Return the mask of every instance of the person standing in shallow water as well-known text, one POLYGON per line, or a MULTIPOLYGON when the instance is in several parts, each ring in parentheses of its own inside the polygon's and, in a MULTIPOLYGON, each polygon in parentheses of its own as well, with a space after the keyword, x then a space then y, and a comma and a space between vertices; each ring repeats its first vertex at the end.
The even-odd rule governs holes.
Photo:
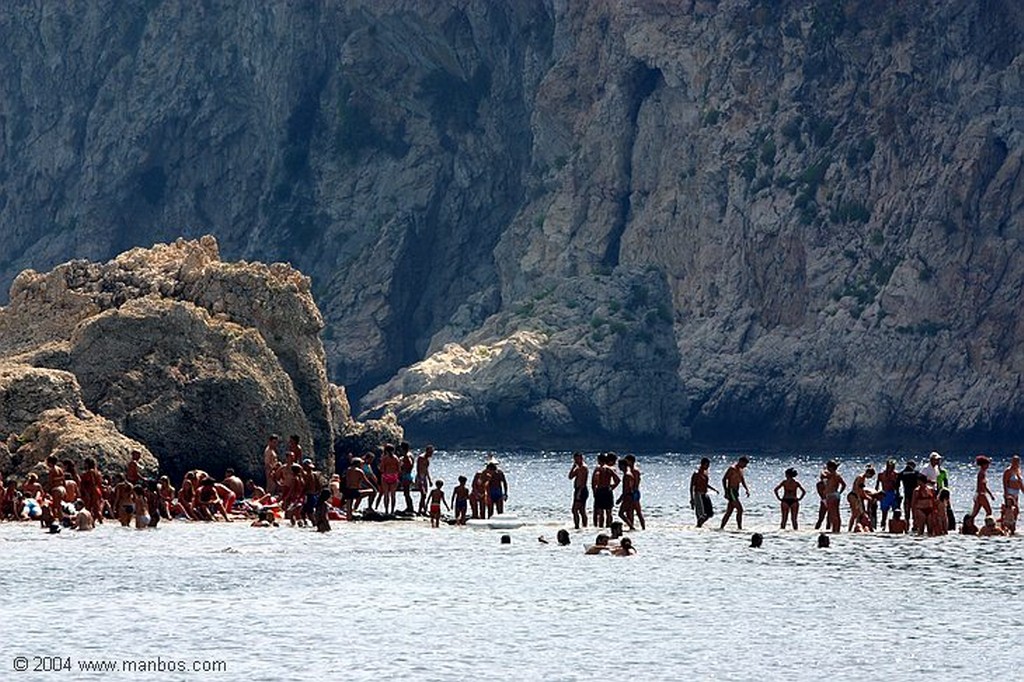
POLYGON ((268 439, 264 452, 264 462, 266 489, 269 494, 274 494, 278 492, 278 487, 275 475, 279 462, 277 450, 279 439, 276 434, 271 434, 268 439))
POLYGON ((749 498, 750 492, 745 480, 744 471, 750 460, 745 456, 741 456, 736 463, 728 468, 722 478, 723 490, 728 503, 721 522, 720 529, 724 529, 733 512, 736 512, 737 529, 742 530, 742 517, 744 509, 740 501, 739 492, 741 486, 749 498))
POLYGON ((507 499, 507 481, 503 472, 498 466, 498 460, 492 456, 485 466, 488 473, 488 502, 487 515, 489 519, 495 513, 499 514, 504 514, 504 503, 507 499))
POLYGON ((834 533, 841 533, 841 519, 840 502, 843 492, 846 488, 846 483, 838 471, 839 464, 834 460, 830 460, 826 463, 826 467, 822 474, 822 479, 824 483, 824 489, 827 519, 826 524, 826 529, 834 533))
POLYGON ((594 494, 593 526, 601 528, 610 526, 613 517, 612 512, 614 505, 614 488, 620 483, 620 479, 614 468, 616 458, 614 453, 598 455, 597 464, 591 476, 591 482, 594 494))
POLYGON ((584 460, 583 452, 574 452, 573 457, 573 463, 567 477, 573 481, 573 500, 571 509, 573 517, 575 529, 587 528, 587 513, 586 506, 589 495, 588 488, 589 470, 584 460))
POLYGON ((432 481, 429 471, 430 464, 434 449, 432 445, 427 445, 424 451, 416 460, 416 478, 415 482, 416 488, 420 495, 419 506, 418 511, 420 515, 426 515, 427 511, 427 498, 432 481))
POLYGON ((411 447, 408 442, 402 441, 399 446, 400 458, 400 485, 406 504, 405 513, 412 515, 414 512, 411 490, 414 481, 413 470, 415 465, 411 452, 411 447))
POLYGON ((790 468, 785 471, 785 479, 776 486, 774 492, 781 505, 781 521, 780 528, 785 529, 788 521, 791 516, 793 530, 798 530, 798 520, 799 504, 807 492, 796 479, 798 474, 796 468, 790 468))
POLYGON ((717 490, 711 486, 709 477, 710 459, 705 457, 700 460, 699 468, 691 475, 690 484, 690 506, 694 509, 698 528, 703 526, 705 522, 713 516, 713 506, 708 491, 713 491, 717 494, 717 490))

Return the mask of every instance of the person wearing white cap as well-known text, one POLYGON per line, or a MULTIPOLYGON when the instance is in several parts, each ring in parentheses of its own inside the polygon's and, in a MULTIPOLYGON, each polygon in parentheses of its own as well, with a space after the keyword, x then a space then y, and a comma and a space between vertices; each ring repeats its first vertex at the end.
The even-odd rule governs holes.
POLYGON ((939 475, 942 456, 937 452, 932 451, 929 457, 929 463, 920 469, 919 473, 925 476, 932 487, 936 487, 939 475))

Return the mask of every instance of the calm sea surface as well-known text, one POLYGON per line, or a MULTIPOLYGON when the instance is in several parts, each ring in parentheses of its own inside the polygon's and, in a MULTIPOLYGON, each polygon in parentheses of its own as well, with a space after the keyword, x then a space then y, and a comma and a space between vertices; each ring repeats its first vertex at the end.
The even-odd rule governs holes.
MULTIPOLYGON (((582 555, 595 532, 574 532, 571 548, 539 544, 537 537, 571 525, 567 454, 502 454, 510 485, 509 507, 529 523, 513 532, 449 527, 431 529, 424 521, 384 524, 334 522, 330 535, 292 528, 256 529, 243 524, 162 523, 157 531, 129 531, 108 523, 94 532, 47 535, 34 524, 0 524, 0 680, 100 679, 241 680, 346 679, 495 679, 562 680, 611 678, 751 680, 892 679, 1024 679, 1024 604, 1021 586, 1024 544, 1020 539, 928 538, 839 535, 829 550, 817 550, 814 530, 780 532, 772 489, 791 464, 810 493, 801 515, 802 527, 813 528, 817 503, 812 484, 822 459, 755 457, 747 472, 751 491, 744 533, 696 530, 688 504, 687 481, 699 456, 670 454, 640 458, 648 530, 631 535, 640 554, 630 558, 582 555), (80 665, 116 662, 116 674, 81 672, 80 665), (164 672, 125 672, 123 662, 164 667, 164 672), (763 550, 748 548, 752 530, 766 533, 763 550), (59 674, 37 670, 69 664, 73 670, 59 674), (512 546, 499 546, 501 532, 512 534, 512 546), (217 665, 227 672, 202 672, 217 665)), ((432 470, 449 491, 458 476, 480 469, 483 453, 438 453, 432 470)), ((948 463, 958 518, 967 512, 975 471, 969 461, 948 463)), ((849 483, 868 460, 850 457, 840 468, 849 483)), ((730 458, 713 457, 712 477, 716 484, 730 458)), ((993 467, 993 492, 1005 463, 1001 457, 993 467)), ((714 527, 724 506, 716 496, 714 527)))

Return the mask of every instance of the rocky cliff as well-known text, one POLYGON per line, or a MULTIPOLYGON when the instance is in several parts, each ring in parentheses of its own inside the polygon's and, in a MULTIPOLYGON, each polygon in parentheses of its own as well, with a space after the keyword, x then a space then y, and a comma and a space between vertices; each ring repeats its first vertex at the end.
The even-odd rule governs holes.
POLYGON ((263 468, 262 445, 272 431, 298 435, 306 453, 324 463, 330 461, 336 438, 363 427, 353 424, 343 389, 327 383, 325 356, 319 338, 322 320, 310 293, 309 280, 287 265, 221 262, 216 241, 209 237, 133 250, 105 263, 72 260, 43 275, 28 269, 12 285, 9 304, 0 313, 0 417, 0 434, 14 434, 17 447, 9 457, 32 464, 53 450, 81 452, 89 442, 103 464, 124 465, 112 452, 127 455, 132 447, 144 450, 152 469, 157 465, 148 452, 158 455, 162 469, 175 475, 195 466, 219 475, 229 465, 244 474, 260 476, 263 468))
MULTIPOLYGON (((287 260, 307 274, 326 318, 323 336, 331 379, 349 386, 362 409, 397 411, 415 434, 482 431, 504 439, 522 436, 720 441, 780 439, 796 444, 861 443, 930 437, 1009 441, 1021 435, 1019 292, 1024 279, 1019 243, 1024 207, 1022 160, 1024 7, 1015 2, 828 0, 813 3, 760 0, 424 3, 408 0, 186 6, 171 2, 102 2, 62 6, 25 0, 0 17, 0 279, 76 256, 103 259, 134 245, 213 232, 229 257, 287 260)), ((322 379, 267 328, 263 341, 295 384, 298 403, 322 434, 322 379)), ((186 302, 218 315, 198 294, 186 302)))

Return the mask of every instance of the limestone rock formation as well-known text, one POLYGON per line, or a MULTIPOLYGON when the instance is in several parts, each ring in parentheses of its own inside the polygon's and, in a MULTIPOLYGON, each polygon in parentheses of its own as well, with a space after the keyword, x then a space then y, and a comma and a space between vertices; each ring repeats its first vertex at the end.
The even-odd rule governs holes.
MULTIPOLYGON (((72 256, 102 260, 132 246, 213 232, 230 258, 286 260, 308 275, 322 308, 329 378, 348 387, 357 412, 394 399, 401 412, 416 401, 408 368, 451 344, 492 348, 524 332, 549 334, 537 353, 538 385, 510 387, 526 400, 514 413, 544 415, 538 428, 630 437, 654 432, 673 442, 688 432, 703 442, 757 440, 816 446, 930 438, 1012 440, 1024 434, 1024 405, 1017 389, 1024 368, 1017 300, 1024 278, 1019 246, 1024 218, 1024 55, 1024 10, 1018 1, 936 2, 712 0, 433 2, 403 0, 196 6, 102 0, 3 13, 0 67, 0 283, 27 267, 47 268, 72 256), (630 363, 610 332, 589 351, 583 341, 597 309, 537 328, 524 311, 556 281, 566 311, 574 288, 594 277, 626 277, 650 270, 667 292, 674 348, 630 363), (633 415, 641 381, 613 375, 642 367, 658 380, 645 386, 655 409, 633 415), (627 403, 596 396, 608 381, 627 403)), ((0 345, 20 345, 37 362, 60 367, 67 349, 25 337, 67 339, 74 324, 152 287, 126 264, 88 293, 74 281, 89 268, 74 265, 61 277, 15 284, 11 304, 28 292, 42 302, 35 327, 0 327, 0 345)), ((266 304, 237 299, 223 315, 261 333, 294 385, 318 449, 328 446, 326 380, 306 332, 320 321, 302 301, 284 317, 261 319, 276 299, 267 291, 266 304)), ((483 368, 441 381, 492 419, 509 403, 456 380, 492 381, 483 368)), ((224 301, 236 276, 193 249, 204 282, 224 301)), ((160 295, 211 309, 215 303, 171 272, 160 295)))
POLYGON ((403 425, 421 436, 444 442, 519 443, 540 446, 577 442, 581 437, 619 440, 634 445, 687 437, 683 420, 687 406, 676 379, 675 368, 678 363, 667 287, 657 273, 622 270, 613 275, 556 281, 506 314, 495 315, 464 344, 448 343, 421 362, 399 372, 396 378, 366 395, 367 415, 393 411, 403 425))
POLYGON ((21 475, 32 469, 39 471, 48 456, 53 455, 62 461, 67 459, 79 464, 87 457, 94 458, 100 471, 106 474, 123 473, 131 458, 131 451, 139 451, 141 455, 139 469, 141 476, 152 476, 158 472, 158 461, 144 445, 119 433, 112 423, 105 418, 90 414, 80 416, 61 409, 46 410, 21 435, 21 445, 11 456, 11 472, 21 475))
MULTIPOLYGON (((0 309, 0 355, 20 364, 52 369, 26 373, 23 368, 9 380, 0 370, 0 422, 19 432, 44 409, 61 408, 88 421, 88 410, 109 418, 121 433, 142 442, 159 456, 164 469, 176 475, 191 466, 201 466, 218 475, 229 465, 248 475, 262 472, 262 443, 270 431, 298 434, 309 454, 324 462, 333 449, 334 431, 324 352, 318 336, 323 322, 310 294, 309 280, 289 266, 221 262, 216 240, 208 237, 129 251, 104 264, 73 260, 45 274, 26 270, 14 282, 8 307, 0 309), (19 388, 31 382, 31 392, 19 388)), ((341 420, 349 419, 347 403, 340 403, 341 420)))
POLYGON ((141 467, 144 472, 156 472, 157 461, 145 446, 119 433, 112 422, 90 412, 83 403, 80 389, 75 376, 67 372, 9 363, 0 363, 0 434, 6 442, 0 442, 0 471, 22 475, 39 466, 51 455, 79 462, 87 456, 94 457, 100 469, 106 473, 124 472, 133 449, 142 453, 141 467))
POLYGON ((300 442, 311 443, 309 423, 289 376, 285 373, 259 332, 228 322, 218 322, 205 310, 186 302, 141 298, 81 322, 71 340, 69 369, 79 380, 86 403, 113 422, 122 433, 143 442, 160 455, 163 468, 176 473, 197 466, 219 477, 227 465, 253 476, 263 469, 262 444, 266 434, 276 431, 300 435, 300 442))

